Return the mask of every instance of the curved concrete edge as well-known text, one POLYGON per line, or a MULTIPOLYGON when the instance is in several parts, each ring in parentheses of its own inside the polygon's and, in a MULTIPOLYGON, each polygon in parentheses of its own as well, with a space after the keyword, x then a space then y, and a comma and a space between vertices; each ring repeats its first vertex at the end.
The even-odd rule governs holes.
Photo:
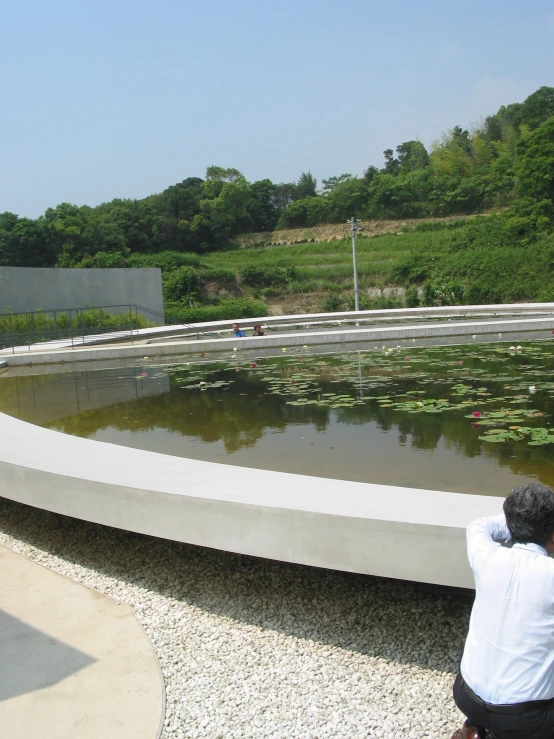
POLYGON ((28 352, 11 355, 7 358, 8 366, 73 362, 86 360, 93 361, 105 361, 117 358, 142 358, 146 355, 150 358, 185 354, 190 353, 230 352, 234 349, 261 349, 269 347, 308 347, 335 344, 351 344, 355 342, 396 342, 404 340, 424 341, 429 338, 464 337, 466 341, 471 336, 498 340, 498 333, 512 333, 551 332, 554 327, 554 316, 538 318, 443 322, 435 324, 408 324, 375 328, 362 327, 358 328, 329 330, 324 332, 297 332, 261 337, 230 338, 172 341, 163 343, 134 346, 100 347, 65 350, 28 352))
POLYGON ((10 550, 0 546, 0 644, 2 667, 0 678, 0 724, 10 728, 10 736, 17 739, 39 736, 43 739, 64 739, 73 735, 83 739, 157 739, 161 734, 165 712, 165 690, 158 659, 148 638, 129 606, 78 583, 10 550))
POLYGON ((0 496, 40 508, 106 525, 172 540, 261 557, 339 570, 462 587, 474 587, 465 549, 465 527, 475 518, 500 512, 501 498, 350 482, 231 466, 175 457, 68 436, 0 414, 0 496))
MULTIPOLYGON (((452 306, 408 308, 381 309, 301 314, 290 314, 279 316, 261 316, 253 318, 236 319, 241 324, 249 326, 259 323, 269 326, 289 324, 290 325, 305 323, 310 324, 322 322, 352 321, 398 317, 413 318, 441 315, 463 315, 478 314, 482 315, 491 314, 501 314, 535 312, 554 312, 554 303, 521 303, 513 304, 462 305, 452 306)), ((184 324, 177 326, 165 326, 163 331, 181 331, 185 328, 197 331, 205 331, 226 329, 230 328, 235 319, 184 324)), ((138 329, 137 335, 141 337, 147 337, 160 331, 159 327, 138 329)))

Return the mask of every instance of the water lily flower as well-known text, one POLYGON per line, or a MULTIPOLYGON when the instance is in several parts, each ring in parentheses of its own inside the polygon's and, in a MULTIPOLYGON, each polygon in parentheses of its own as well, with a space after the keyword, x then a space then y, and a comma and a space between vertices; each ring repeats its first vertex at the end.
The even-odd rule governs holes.
POLYGON ((519 346, 516 347, 517 351, 522 351, 522 346, 517 345, 519 346))
POLYGON ((528 387, 529 393, 533 394, 536 393, 536 386, 534 385, 532 385, 528 387))
POLYGON ((386 348, 383 344, 382 349, 383 350, 387 349, 386 348))
POLYGON ((295 380, 293 379, 291 379, 290 382, 291 384, 295 384, 295 380))
POLYGON ((286 348, 282 348, 282 352, 286 352, 288 350, 286 348))
POLYGON ((461 365, 463 365, 463 360, 458 360, 458 364, 461 365))
POLYGON ((399 349, 402 347, 399 345, 398 344, 396 348, 399 349))
POLYGON ((306 349, 308 348, 308 345, 303 345, 303 348, 306 349))
POLYGON ((482 412, 478 411, 474 411, 473 410, 472 415, 475 418, 479 418, 482 414, 482 412))
POLYGON ((410 361, 410 357, 408 356, 406 356, 405 359, 405 361, 410 361))
POLYGON ((145 377, 146 375, 147 377, 147 372, 143 371, 142 373, 141 371, 141 376, 145 377))
POLYGON ((237 352, 238 348, 237 350, 237 347, 234 347, 233 350, 233 352, 237 352))
POLYGON ((475 339, 478 337, 476 335, 472 335, 472 338, 475 339))
MULTIPOLYGON (((145 356, 144 359, 148 359, 148 356, 145 356)), ((554 332, 553 331, 553 333, 554 333, 554 332)))
POLYGON ((207 383, 205 381, 201 381, 199 384, 202 386, 205 386, 207 383))
POLYGON ((251 368, 255 368, 257 367, 257 363, 256 362, 252 362, 251 364, 251 368))

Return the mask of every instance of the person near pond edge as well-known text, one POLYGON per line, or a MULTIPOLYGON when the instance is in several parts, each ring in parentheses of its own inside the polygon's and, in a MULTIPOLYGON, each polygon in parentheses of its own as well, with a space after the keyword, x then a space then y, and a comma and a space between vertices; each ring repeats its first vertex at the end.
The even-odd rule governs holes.
POLYGON ((455 731, 451 739, 483 739, 489 730, 502 739, 545 739, 554 737, 554 560, 548 556, 554 552, 554 490, 540 484, 531 484, 513 490, 503 503, 504 515, 481 518, 469 525, 467 531, 468 559, 475 576, 476 594, 460 669, 453 687, 454 699, 458 707, 467 718, 464 727, 455 731), (502 546, 511 540, 513 547, 502 546))
POLYGON ((239 324, 237 323, 233 323, 232 326, 233 331, 235 337, 245 337, 246 335, 244 331, 240 329, 239 324))

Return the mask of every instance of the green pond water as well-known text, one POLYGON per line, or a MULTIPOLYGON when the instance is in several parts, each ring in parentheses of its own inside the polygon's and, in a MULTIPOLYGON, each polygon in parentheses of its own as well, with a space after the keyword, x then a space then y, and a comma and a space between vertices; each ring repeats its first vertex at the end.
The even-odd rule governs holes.
POLYGON ((404 347, 317 355, 307 349, 283 351, 279 357, 256 358, 239 350, 214 363, 197 355, 178 363, 161 365, 145 358, 132 366, 52 374, 8 376, 0 377, 0 411, 54 430, 116 444, 209 461, 348 480, 489 495, 506 495, 513 487, 537 480, 554 487, 554 341, 534 341, 511 347, 504 343, 417 349, 404 342, 404 347))

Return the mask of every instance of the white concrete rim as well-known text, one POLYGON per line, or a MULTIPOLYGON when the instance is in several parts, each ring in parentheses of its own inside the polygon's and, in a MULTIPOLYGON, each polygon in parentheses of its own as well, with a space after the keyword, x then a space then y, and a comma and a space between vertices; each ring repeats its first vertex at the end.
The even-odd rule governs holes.
POLYGON ((473 588, 473 581, 465 554, 465 526, 477 517, 498 513, 502 498, 359 483, 237 467, 169 456, 61 434, 0 414, 0 495, 9 499, 85 520, 160 537, 250 555, 341 570, 473 588))

